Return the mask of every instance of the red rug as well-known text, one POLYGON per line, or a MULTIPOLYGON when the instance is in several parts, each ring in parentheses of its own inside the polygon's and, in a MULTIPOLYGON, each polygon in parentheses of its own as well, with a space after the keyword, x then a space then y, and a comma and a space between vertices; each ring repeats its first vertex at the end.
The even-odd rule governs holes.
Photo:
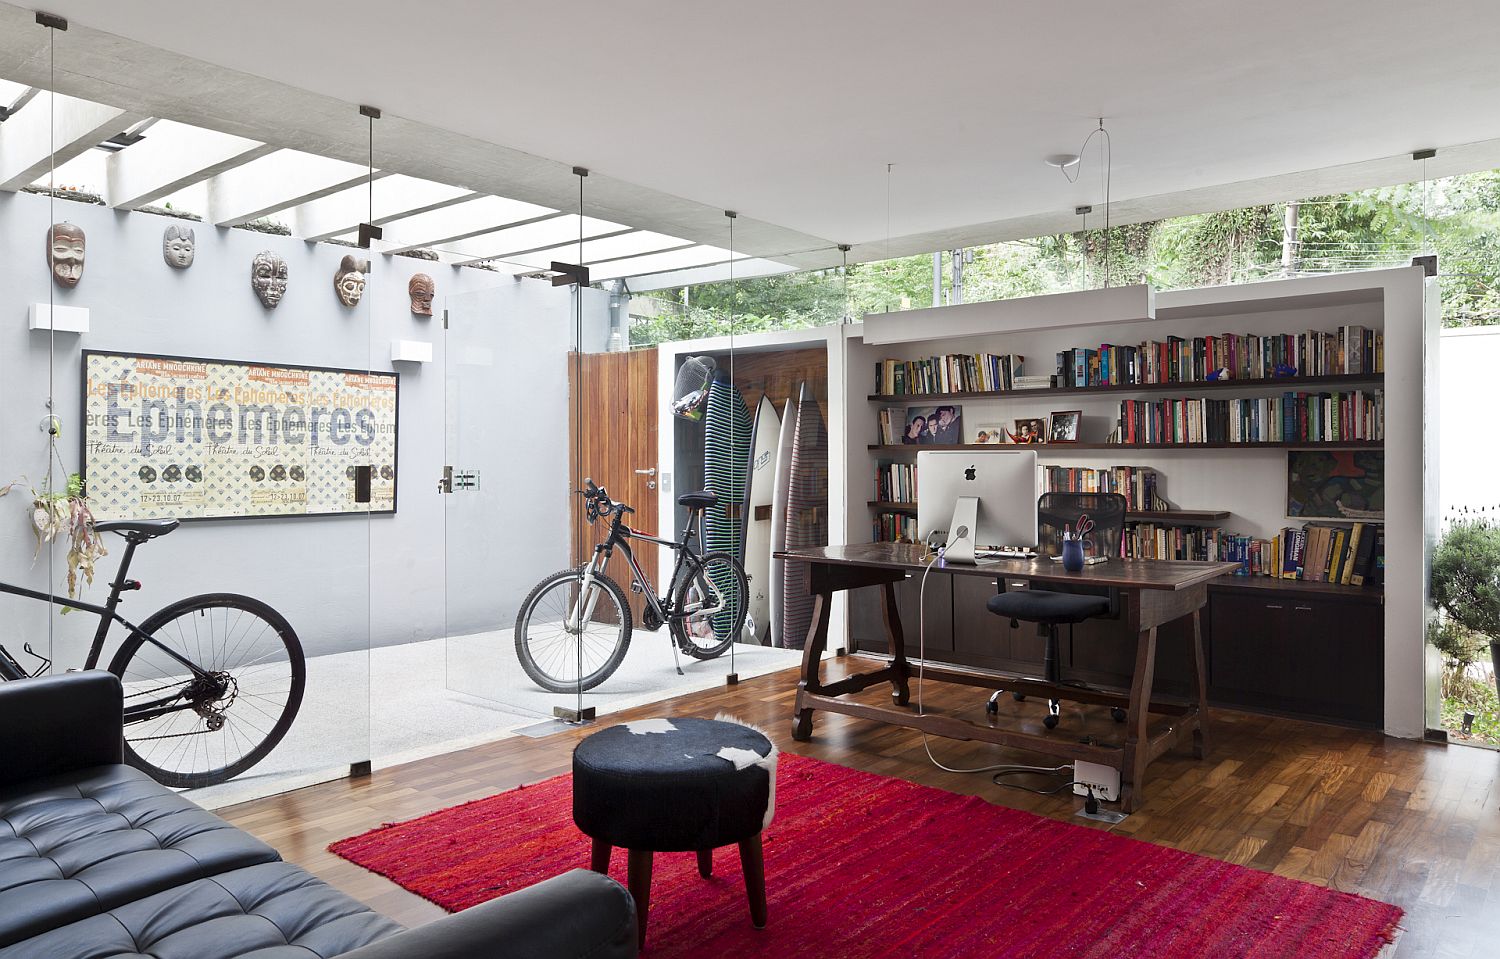
MULTIPOLYGON (((711 880, 700 879, 692 854, 660 854, 656 858, 646 954, 659 957, 775 956, 779 959, 855 959, 859 957, 1080 957, 1369 959, 1391 939, 1403 911, 1392 905, 910 783, 783 753, 777 782, 777 817, 764 835, 770 925, 758 932, 750 924, 736 849, 717 851, 711 880)), ((345 839, 329 847, 334 852, 452 911, 457 911, 589 863, 589 845, 571 822, 570 776, 560 777, 345 839)), ((624 883, 625 855, 616 849, 610 874, 624 883)))

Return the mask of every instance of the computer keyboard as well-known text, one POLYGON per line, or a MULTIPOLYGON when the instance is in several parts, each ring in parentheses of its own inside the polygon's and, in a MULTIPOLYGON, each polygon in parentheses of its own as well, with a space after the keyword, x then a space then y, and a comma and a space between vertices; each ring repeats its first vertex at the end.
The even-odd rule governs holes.
POLYGON ((975 552, 976 558, 995 559, 1033 559, 1038 555, 1035 551, 1021 548, 1002 548, 995 549, 979 550, 975 552))

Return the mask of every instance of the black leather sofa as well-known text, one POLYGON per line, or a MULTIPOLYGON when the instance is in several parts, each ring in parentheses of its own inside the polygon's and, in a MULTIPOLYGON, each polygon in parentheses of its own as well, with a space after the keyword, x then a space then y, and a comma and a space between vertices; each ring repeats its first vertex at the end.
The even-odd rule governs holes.
POLYGON ((350 959, 612 959, 636 956, 635 912, 628 892, 606 877, 580 869, 409 931, 282 859, 274 849, 122 763, 122 692, 116 678, 98 670, 0 684, 0 959, 327 959, 338 955, 350 959))

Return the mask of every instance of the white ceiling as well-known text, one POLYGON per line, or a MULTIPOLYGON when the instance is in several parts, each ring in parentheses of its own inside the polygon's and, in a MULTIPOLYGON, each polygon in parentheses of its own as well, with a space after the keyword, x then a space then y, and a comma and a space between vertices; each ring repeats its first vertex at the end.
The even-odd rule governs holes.
MULTIPOLYGON (((1124 217, 1182 208, 1149 198, 1198 196, 1197 203, 1234 202, 1251 196, 1209 189, 1259 180, 1255 195, 1319 187, 1317 178, 1286 176, 1500 138, 1500 81, 1492 41, 1500 32, 1500 2, 1460 0, 1414 5, 1407 0, 1152 0, 1077 0, 1060 4, 954 0, 938 4, 861 0, 762 0, 734 5, 696 0, 527 4, 460 0, 423 6, 404 0, 366 0, 358 5, 261 0, 253 4, 48 0, 46 7, 78 24, 349 103, 372 103, 393 115, 595 173, 822 240, 860 244, 859 259, 878 255, 887 235, 887 185, 894 253, 1002 231, 1005 222, 1054 228, 1074 205, 1102 200, 1096 159, 1088 158, 1075 185, 1040 162, 1048 154, 1074 151, 1102 114, 1114 140, 1112 194, 1124 217)), ((1421 168, 1404 159, 1364 168, 1380 178, 1418 179, 1421 168)), ((1500 165, 1500 150, 1469 148, 1463 163, 1500 165)), ((723 241, 687 227, 670 232, 705 242, 723 241)))

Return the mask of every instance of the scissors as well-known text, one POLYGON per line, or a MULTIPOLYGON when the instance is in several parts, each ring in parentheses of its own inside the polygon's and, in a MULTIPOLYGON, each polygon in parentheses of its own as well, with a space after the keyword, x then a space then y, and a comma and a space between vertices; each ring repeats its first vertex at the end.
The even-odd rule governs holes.
POLYGON ((1085 550, 1090 550, 1094 547, 1089 537, 1089 535, 1096 525, 1093 521, 1086 513, 1079 516, 1076 527, 1075 538, 1081 542, 1085 550))

